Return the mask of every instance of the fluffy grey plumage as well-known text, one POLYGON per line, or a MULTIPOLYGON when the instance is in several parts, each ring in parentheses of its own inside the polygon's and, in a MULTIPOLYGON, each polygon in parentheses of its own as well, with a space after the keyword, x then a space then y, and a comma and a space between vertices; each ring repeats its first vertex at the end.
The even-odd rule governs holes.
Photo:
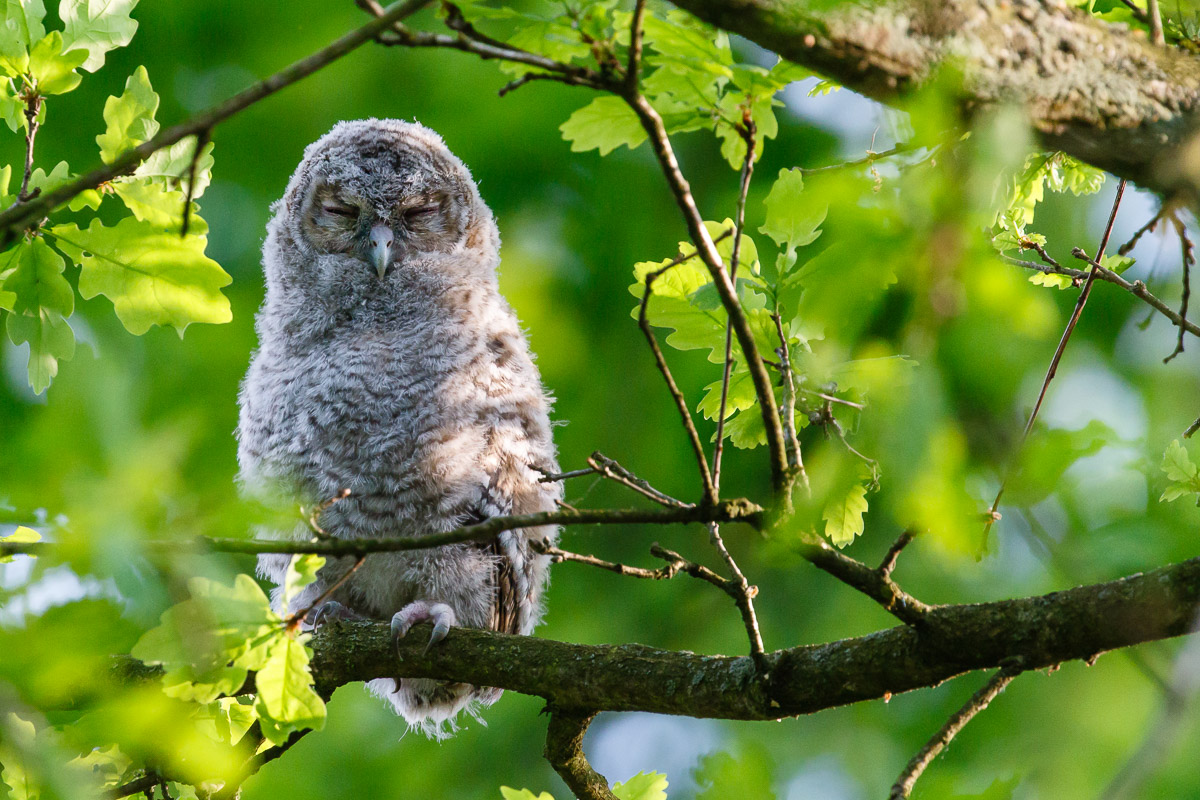
MULTIPOLYGON (((242 386, 239 432, 240 479, 249 494, 274 501, 318 503, 349 489, 351 494, 322 513, 321 527, 336 538, 410 536, 441 532, 491 516, 552 510, 561 491, 557 483, 539 483, 540 470, 557 471, 548 415, 550 404, 513 311, 497 290, 499 232, 468 171, 435 133, 420 125, 386 119, 341 123, 307 150, 269 224, 263 259, 268 294, 256 320, 260 344, 242 386)), ((530 539, 555 539, 555 528, 510 531, 493 540, 404 553, 371 555, 333 598, 361 615, 391 620, 399 636, 421 620, 526 634, 540 621, 549 560, 530 551, 530 539)), ((495 701, 498 690, 426 680, 373 680, 370 686, 414 726, 437 738, 452 732, 458 712, 495 701)), ((293 608, 306 607, 352 565, 350 559, 331 559, 293 608)), ((281 585, 290 557, 261 556, 259 573, 281 585)), ((267 532, 278 537, 310 537, 302 523, 293 530, 267 532)))

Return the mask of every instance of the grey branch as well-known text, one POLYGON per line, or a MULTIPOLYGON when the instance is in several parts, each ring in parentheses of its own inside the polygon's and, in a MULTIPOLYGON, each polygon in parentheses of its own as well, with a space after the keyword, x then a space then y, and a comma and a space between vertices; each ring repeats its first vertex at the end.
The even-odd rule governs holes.
POLYGON ((1107 24, 1068 4, 1021 0, 1008 3, 995 0, 886 0, 876 3, 822 3, 811 0, 674 0, 674 4, 721 28, 739 34, 784 57, 837 80, 844 86, 884 102, 894 102, 935 74, 938 66, 948 59, 964 74, 963 102, 976 114, 982 107, 1015 104, 1022 105, 1045 147, 1065 152, 1163 194, 1182 188, 1194 191, 1200 177, 1200 142, 1193 141, 1200 102, 1200 60, 1177 48, 1156 46, 1125 26, 1107 24))
POLYGON ((901 626, 853 639, 768 653, 769 677, 764 678, 749 657, 709 656, 661 650, 636 644, 588 646, 455 627, 439 647, 423 653, 429 631, 422 629, 400 642, 399 661, 386 623, 349 622, 319 631, 313 641, 313 667, 319 691, 326 694, 344 683, 384 677, 428 677, 497 687, 545 698, 556 708, 604 711, 646 711, 703 718, 763 720, 792 716, 936 685, 963 673, 1020 663, 1023 669, 1038 669, 1070 660, 1091 660, 1104 651, 1189 633, 1200 608, 1200 557, 1142 574, 1036 597, 980 604, 931 607, 920 626, 901 626))

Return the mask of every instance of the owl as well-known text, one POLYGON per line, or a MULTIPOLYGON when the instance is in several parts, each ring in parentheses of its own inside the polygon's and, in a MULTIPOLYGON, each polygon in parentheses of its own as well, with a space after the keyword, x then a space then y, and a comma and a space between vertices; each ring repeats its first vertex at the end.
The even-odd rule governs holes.
MULTIPOLYGON (((240 390, 239 479, 245 493, 268 502, 315 504, 349 493, 320 513, 319 527, 333 538, 408 537, 440 533, 496 516, 554 510, 561 485, 538 479, 558 470, 549 417, 551 399, 544 389, 517 318, 498 290, 499 232, 467 169, 436 133, 418 123, 374 119, 341 123, 309 147, 273 212, 263 250, 266 296, 255 322, 259 343, 240 390)), ((555 527, 507 531, 490 540, 370 556, 312 617, 353 616, 390 620, 398 638, 419 621, 433 622, 432 646, 454 625, 528 635, 542 617, 549 560, 531 549, 532 540, 555 541, 555 527)), ((433 679, 372 680, 370 690, 388 700, 411 726, 436 739, 451 734, 462 711, 475 716, 501 694, 495 689, 433 679)), ((351 558, 330 558, 313 584, 289 605, 298 610, 314 602, 354 564, 351 558)), ((291 557, 267 554, 259 558, 259 575, 281 587, 291 557)), ((313 531, 302 522, 293 529, 259 532, 277 538, 311 538, 313 531)))

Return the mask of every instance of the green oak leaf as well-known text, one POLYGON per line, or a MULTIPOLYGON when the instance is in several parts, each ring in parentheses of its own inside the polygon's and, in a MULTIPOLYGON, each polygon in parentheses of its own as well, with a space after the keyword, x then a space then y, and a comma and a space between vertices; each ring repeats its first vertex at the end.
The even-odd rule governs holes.
POLYGON ((27 375, 29 383, 35 394, 42 394, 57 374, 59 360, 69 360, 74 356, 75 344, 74 333, 65 319, 55 311, 43 308, 27 314, 11 313, 7 315, 7 329, 10 339, 16 344, 28 343, 30 347, 27 375))
POLYGON ((152 138, 158 131, 159 125, 154 119, 159 103, 159 97, 152 89, 145 67, 139 66, 127 80, 121 97, 108 97, 103 113, 107 131, 96 138, 102 160, 110 164, 122 153, 152 138))
POLYGON ((1179 440, 1175 440, 1166 448, 1161 468, 1171 482, 1160 497, 1160 501, 1170 502, 1189 494, 1200 494, 1200 469, 1192 460, 1187 450, 1179 440))
POLYGON ((275 745, 283 744, 291 732, 307 728, 319 730, 325 725, 326 709, 323 701, 313 688, 313 678, 309 666, 310 656, 306 646, 307 634, 301 634, 296 639, 282 634, 275 639, 268 661, 256 674, 257 697, 255 710, 259 718, 264 736, 275 745))
POLYGON ((29 192, 47 193, 67 183, 70 178, 69 165, 64 161, 60 161, 48 174, 41 168, 35 168, 30 175, 29 186, 29 192))
POLYGON ((825 532, 831 543, 840 548, 845 547, 864 531, 863 515, 869 509, 866 497, 867 490, 863 485, 855 484, 850 487, 844 495, 827 504, 821 514, 826 523, 825 532))
MULTIPOLYGON (((191 165, 195 151, 197 137, 189 136, 173 145, 156 151, 135 171, 134 176, 157 179, 173 187, 182 187, 185 191, 191 172, 191 165)), ((201 197, 211 180, 211 172, 214 162, 212 155, 213 143, 209 142, 202 147, 196 160, 195 177, 195 189, 192 194, 193 198, 201 197)))
POLYGON ((83 78, 74 71, 87 59, 87 51, 80 49, 65 51, 62 36, 57 30, 48 34, 34 45, 29 54, 29 73, 35 83, 38 93, 45 95, 55 95, 70 92, 78 86, 83 78))
POLYGON ((231 319, 229 301, 219 290, 231 282, 229 275, 214 261, 203 255, 207 239, 200 235, 183 237, 156 227, 151 223, 127 217, 115 226, 106 228, 96 219, 86 231, 72 224, 49 228, 61 250, 81 264, 79 291, 86 300, 102 294, 113 302, 118 317, 131 333, 142 335, 153 325, 171 325, 181 333, 192 322, 223 323, 231 319))
MULTIPOLYGON (((114 192, 138 220, 149 222, 157 228, 177 232, 182 227, 183 208, 186 197, 182 191, 169 189, 162 183, 146 178, 133 178, 117 179, 110 184, 114 192)), ((189 234, 204 236, 207 232, 207 224, 197 215, 194 203, 189 218, 189 234)))
MULTIPOLYGON (((11 131, 16 132, 22 129, 28 123, 25 114, 26 104, 17 94, 11 78, 2 78, 0 82, 0 116, 11 131)), ((12 201, 4 203, 9 206, 12 201)))
POLYGON ((506 786, 501 786, 500 789, 502 800, 554 800, 554 797, 547 792, 543 792, 538 795, 534 795, 532 791, 528 789, 516 789, 506 786))
POLYGON ((589 105, 575 111, 560 127, 564 140, 571 142, 572 152, 582 152, 596 148, 602 157, 623 144, 634 150, 646 139, 646 133, 636 115, 621 98, 610 96, 596 97, 589 105))
MULTIPOLYGON (((804 193, 804 181, 800 169, 782 169, 764 201, 766 208, 765 222, 758 230, 768 236, 790 255, 799 247, 810 244, 821 235, 820 226, 824 221, 828 210, 827 204, 804 193)), ((781 276, 787 273, 781 270, 781 276)))
POLYGON ((669 784, 666 776, 655 772, 648 773, 640 772, 627 780, 616 784, 612 788, 613 794, 620 800, 667 800, 666 790, 669 784))
POLYGON ((129 16, 139 0, 60 0, 59 15, 64 23, 64 42, 67 47, 84 49, 88 55, 81 67, 87 71, 94 72, 104 65, 106 52, 128 45, 135 33, 139 24, 129 16))
POLYGON ((292 557, 286 572, 283 590, 284 614, 291 601, 306 587, 313 583, 317 578, 317 573, 325 564, 326 559, 322 556, 311 554, 297 554, 292 557))
POLYGON ((27 67, 27 54, 34 44, 45 36, 45 29, 42 23, 46 13, 42 0, 4 0, 3 17, 0 27, 0 66, 10 77, 24 72, 27 67))
POLYGON ((0 256, 0 273, 8 273, 2 285, 4 290, 16 294, 16 299, 12 309, 16 314, 33 313, 40 308, 50 309, 63 317, 71 316, 74 309, 74 294, 69 283, 63 275, 65 264, 62 258, 39 237, 20 243, 0 256))

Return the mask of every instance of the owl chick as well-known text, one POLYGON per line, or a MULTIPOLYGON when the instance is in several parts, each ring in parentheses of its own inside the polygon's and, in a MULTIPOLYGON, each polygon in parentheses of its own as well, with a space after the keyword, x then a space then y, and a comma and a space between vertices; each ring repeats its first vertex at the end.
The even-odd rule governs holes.
MULTIPOLYGON (((246 492, 263 500, 314 504, 350 492, 320 515, 323 531, 340 538, 419 536, 443 532, 495 516, 554 510, 562 488, 538 478, 558 470, 548 414, 551 407, 516 317, 497 287, 499 232, 467 169, 435 133, 420 124, 374 119, 341 123, 308 148, 270 222, 263 255, 267 292, 256 321, 259 343, 240 391, 239 478, 246 492)), ((403 637, 417 621, 434 623, 433 644, 455 625, 528 635, 540 620, 549 560, 530 549, 531 540, 555 541, 555 527, 508 531, 489 541, 369 556, 321 610, 391 620, 394 634, 403 637)), ((452 733, 460 710, 472 714, 499 698, 499 690, 424 679, 380 679, 368 684, 414 727, 437 739, 452 733)), ((306 608, 353 565, 353 559, 332 557, 291 608, 306 608)), ((281 586, 291 557, 269 554, 259 558, 259 574, 281 586)), ((310 538, 313 532, 301 523, 294 530, 264 532, 275 537, 310 538)))

